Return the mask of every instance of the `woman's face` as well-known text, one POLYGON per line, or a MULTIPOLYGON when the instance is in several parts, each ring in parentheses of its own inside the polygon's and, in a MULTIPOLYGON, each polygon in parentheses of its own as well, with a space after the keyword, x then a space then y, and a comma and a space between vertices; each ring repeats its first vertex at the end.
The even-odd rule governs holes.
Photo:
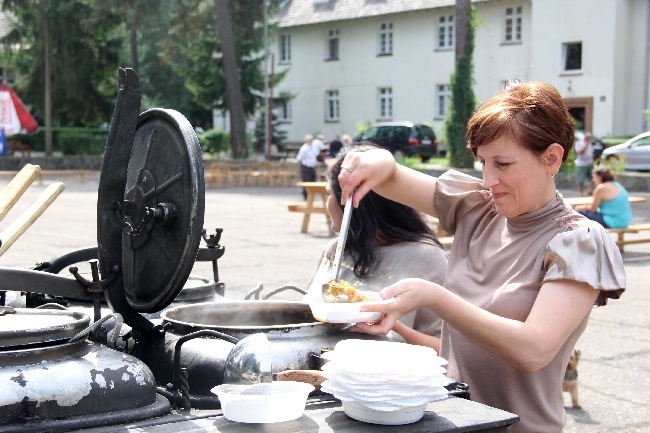
POLYGON ((332 231, 336 233, 340 232, 342 221, 343 214, 343 210, 338 202, 335 194, 331 190, 329 186, 327 187, 328 197, 326 203, 326 207, 331 219, 331 227, 332 231))
POLYGON ((547 204, 555 193, 555 187, 543 158, 518 145, 513 139, 503 137, 486 144, 477 147, 477 156, 483 167, 484 186, 491 191, 496 210, 501 215, 510 218, 534 211, 547 204))
POLYGON ((593 181, 595 185, 599 185, 599 184, 603 183, 602 178, 602 177, 595 173, 593 173, 592 178, 593 181))

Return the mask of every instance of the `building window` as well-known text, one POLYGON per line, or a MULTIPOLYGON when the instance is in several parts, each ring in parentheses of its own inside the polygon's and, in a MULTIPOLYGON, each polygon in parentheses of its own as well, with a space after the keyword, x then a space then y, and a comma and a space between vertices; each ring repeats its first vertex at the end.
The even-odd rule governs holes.
POLYGON ((521 43, 522 21, 522 8, 523 7, 519 6, 515 8, 511 7, 505 9, 504 34, 504 43, 521 43))
POLYGON ((326 121, 337 121, 340 119, 339 108, 339 94, 337 90, 326 91, 326 107, 327 105, 326 114, 326 121))
POLYGON ((278 121, 283 122, 289 122, 292 120, 292 116, 291 99, 290 94, 286 94, 282 93, 277 101, 278 106, 277 111, 278 121))
POLYGON ((392 98, 392 88, 387 87, 385 88, 379 88, 378 94, 379 98, 379 119, 391 119, 393 115, 392 98))
POLYGON ((393 34, 392 30, 393 26, 391 22, 380 24, 379 33, 379 55, 388 55, 392 54, 393 50, 393 34))
POLYGON ((444 118, 448 108, 451 101, 451 95, 452 95, 450 87, 448 84, 442 84, 436 86, 436 101, 435 116, 438 120, 444 118))
POLYGON ((328 31, 327 46, 327 60, 339 60, 339 29, 331 29, 328 31))
POLYGON ((563 68, 563 72, 576 73, 582 71, 582 42, 572 42, 570 43, 564 43, 562 50, 563 68))
POLYGON ((452 48, 453 46, 454 27, 453 20, 453 15, 439 17, 438 30, 438 49, 443 50, 447 50, 452 48))
POLYGON ((291 34, 282 34, 279 38, 279 63, 291 63, 291 34))

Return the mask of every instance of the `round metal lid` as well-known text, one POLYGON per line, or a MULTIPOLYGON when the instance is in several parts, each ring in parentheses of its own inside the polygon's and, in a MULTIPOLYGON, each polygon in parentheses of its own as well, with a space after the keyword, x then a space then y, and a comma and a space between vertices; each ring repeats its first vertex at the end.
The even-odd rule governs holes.
POLYGON ((122 259, 124 288, 129 304, 138 312, 155 312, 167 307, 181 291, 189 276, 194 263, 201 239, 205 206, 205 195, 203 166, 200 145, 193 129, 185 117, 173 110, 152 109, 140 114, 127 171, 127 179, 121 213, 125 226, 122 232, 122 259))
POLYGON ((124 76, 120 86, 136 96, 127 93, 124 101, 118 100, 115 117, 104 157, 98 196, 98 255, 104 279, 111 269, 118 266, 121 272, 111 283, 108 292, 109 302, 114 309, 127 317, 129 307, 140 313, 153 313, 166 308, 181 291, 191 272, 201 240, 205 207, 205 190, 201 148, 193 128, 184 116, 176 111, 158 108, 149 110, 138 116, 137 125, 133 125, 133 114, 139 104, 137 76, 124 76))
POLYGON ((6 349, 41 344, 69 339, 85 329, 90 323, 90 317, 80 312, 41 309, 11 308, 4 314, 0 315, 0 349, 6 349))

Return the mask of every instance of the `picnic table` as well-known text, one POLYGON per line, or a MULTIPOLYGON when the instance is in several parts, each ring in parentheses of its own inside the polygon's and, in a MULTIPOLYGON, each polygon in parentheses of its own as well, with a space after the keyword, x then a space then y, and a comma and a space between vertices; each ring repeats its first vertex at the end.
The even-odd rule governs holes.
MULTIPOLYGON (((565 197, 564 200, 566 203, 572 206, 587 205, 592 203, 592 196, 586 196, 584 197, 565 197)), ((647 202, 647 198, 639 196, 629 196, 629 203, 642 203, 647 202)))
MULTIPOLYGON (((623 253, 625 245, 631 244, 650 243, 650 237, 641 237, 637 236, 632 238, 626 237, 626 234, 635 234, 644 233, 650 231, 650 223, 640 223, 636 224, 631 224, 625 228, 608 228, 605 230, 614 236, 614 241, 623 253)), ((588 196, 586 197, 576 197, 564 198, 565 202, 573 207, 581 205, 588 205, 592 203, 592 197, 588 196)), ((628 196, 630 203, 642 203, 647 202, 647 198, 639 196, 628 196)))
POLYGON ((289 212, 300 212, 304 214, 301 229, 301 233, 307 233, 312 213, 313 214, 325 214, 328 227, 331 225, 331 219, 326 209, 327 193, 327 182, 299 182, 295 185, 305 188, 307 195, 305 202, 291 203, 287 204, 289 212), (316 195, 320 195, 321 200, 316 200, 316 195))

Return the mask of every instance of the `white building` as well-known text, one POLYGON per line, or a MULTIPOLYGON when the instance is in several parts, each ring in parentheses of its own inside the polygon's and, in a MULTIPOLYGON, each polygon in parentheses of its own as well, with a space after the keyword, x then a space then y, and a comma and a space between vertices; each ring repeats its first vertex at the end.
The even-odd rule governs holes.
MULTIPOLYGON (((443 135, 444 117, 450 95, 449 84, 454 68, 455 0, 289 0, 278 16, 280 28, 277 37, 271 44, 275 73, 289 68, 286 78, 273 89, 274 95, 291 95, 292 99, 284 105, 274 107, 275 115, 284 120, 289 142, 301 142, 306 133, 324 133, 329 140, 335 135, 355 134, 358 124, 388 120, 407 120, 432 124, 440 139, 443 135)), ((495 94, 508 79, 540 80, 551 83, 561 92, 573 115, 597 136, 621 136, 638 134, 646 129, 644 110, 648 109, 650 0, 473 0, 481 19, 475 34, 474 65, 474 91, 478 103, 495 94)))

